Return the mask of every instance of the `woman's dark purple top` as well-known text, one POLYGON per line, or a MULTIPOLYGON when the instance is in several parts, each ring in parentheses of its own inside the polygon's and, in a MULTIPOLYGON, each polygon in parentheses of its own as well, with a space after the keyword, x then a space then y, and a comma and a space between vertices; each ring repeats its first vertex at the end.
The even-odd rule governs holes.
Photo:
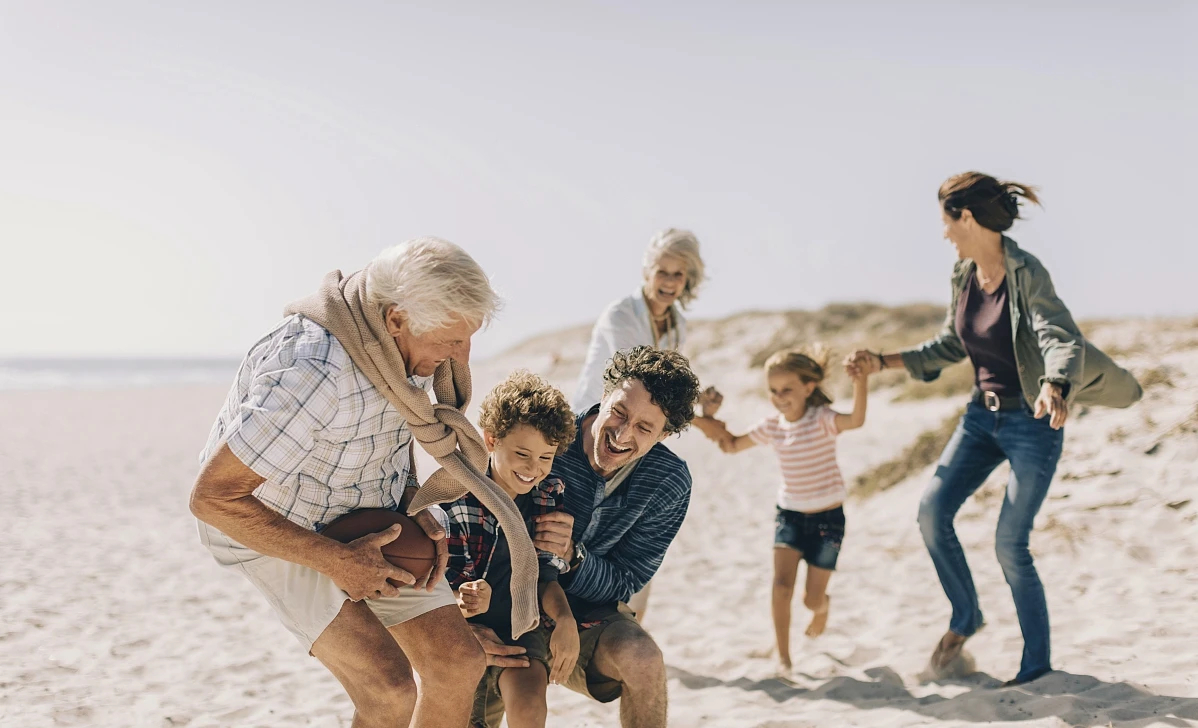
POLYGON ((993 392, 1003 398, 1021 395, 1021 387, 1014 349, 1006 278, 993 293, 987 293, 978 282, 975 271, 959 298, 955 321, 956 331, 975 369, 975 383, 979 390, 993 392))

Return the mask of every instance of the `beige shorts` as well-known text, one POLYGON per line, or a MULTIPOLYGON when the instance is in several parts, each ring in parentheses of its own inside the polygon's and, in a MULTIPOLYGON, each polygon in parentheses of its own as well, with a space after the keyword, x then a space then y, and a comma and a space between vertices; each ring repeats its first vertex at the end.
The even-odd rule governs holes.
MULTIPOLYGON (((282 623, 310 653, 313 644, 338 614, 348 595, 327 576, 310 568, 281 559, 263 555, 243 546, 207 524, 199 522, 200 539, 221 566, 238 570, 264 595, 282 623)), ((404 588, 399 596, 365 600, 384 627, 389 628, 444 606, 457 605, 447 581, 442 580, 432 592, 404 588)))

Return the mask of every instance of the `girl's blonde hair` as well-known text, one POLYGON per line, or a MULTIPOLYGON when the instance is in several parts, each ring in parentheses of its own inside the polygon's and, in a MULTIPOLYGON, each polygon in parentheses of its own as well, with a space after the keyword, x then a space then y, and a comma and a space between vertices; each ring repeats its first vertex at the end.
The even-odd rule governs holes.
POLYGON ((805 403, 808 408, 817 407, 831 404, 832 400, 819 384, 823 382, 830 351, 820 344, 814 344, 808 347, 778 351, 769 357, 764 364, 766 375, 776 372, 788 372, 797 375, 803 383, 815 382, 817 385, 805 403))

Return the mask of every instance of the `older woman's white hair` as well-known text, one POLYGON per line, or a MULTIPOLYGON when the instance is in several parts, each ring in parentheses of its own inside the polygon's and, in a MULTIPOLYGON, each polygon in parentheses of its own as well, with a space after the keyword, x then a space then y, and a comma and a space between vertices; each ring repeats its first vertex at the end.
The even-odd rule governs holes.
POLYGON ((407 241, 382 251, 366 268, 366 288, 368 300, 384 314, 389 306, 394 306, 405 313, 412 333, 418 336, 453 324, 459 318, 485 326, 489 324, 501 305, 500 297, 479 265, 467 252, 453 243, 434 237, 424 237, 407 241))
POLYGON ((643 264, 644 275, 647 279, 653 274, 653 270, 664 256, 674 256, 685 263, 687 274, 686 284, 678 299, 679 304, 685 309, 696 296, 699 288, 705 279, 705 266, 700 253, 700 243, 691 231, 670 228, 659 232, 652 238, 644 255, 643 264))

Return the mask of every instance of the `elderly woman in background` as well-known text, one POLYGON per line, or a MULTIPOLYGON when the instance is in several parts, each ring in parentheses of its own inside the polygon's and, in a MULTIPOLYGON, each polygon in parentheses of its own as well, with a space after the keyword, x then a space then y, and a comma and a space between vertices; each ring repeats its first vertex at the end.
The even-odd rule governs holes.
MULTIPOLYGON (((671 228, 657 233, 651 240, 643 258, 643 282, 631 294, 610 304, 595 324, 585 360, 571 405, 576 412, 584 412, 600 402, 603 396, 603 373, 614 352, 638 346, 648 346, 668 350, 679 350, 686 338, 686 320, 681 312, 694 300, 705 277, 705 268, 697 238, 689 231, 671 228)), ((641 622, 644 618, 650 586, 644 588, 628 602, 641 622)))
POLYGON ((603 398, 603 373, 610 358, 617 351, 643 345, 668 350, 679 350, 686 338, 686 321, 681 312, 694 300, 705 277, 705 269, 697 238, 689 231, 671 228, 655 234, 643 256, 643 283, 629 295, 614 302, 605 309, 594 326, 586 357, 571 404, 575 412, 583 412, 603 398))

